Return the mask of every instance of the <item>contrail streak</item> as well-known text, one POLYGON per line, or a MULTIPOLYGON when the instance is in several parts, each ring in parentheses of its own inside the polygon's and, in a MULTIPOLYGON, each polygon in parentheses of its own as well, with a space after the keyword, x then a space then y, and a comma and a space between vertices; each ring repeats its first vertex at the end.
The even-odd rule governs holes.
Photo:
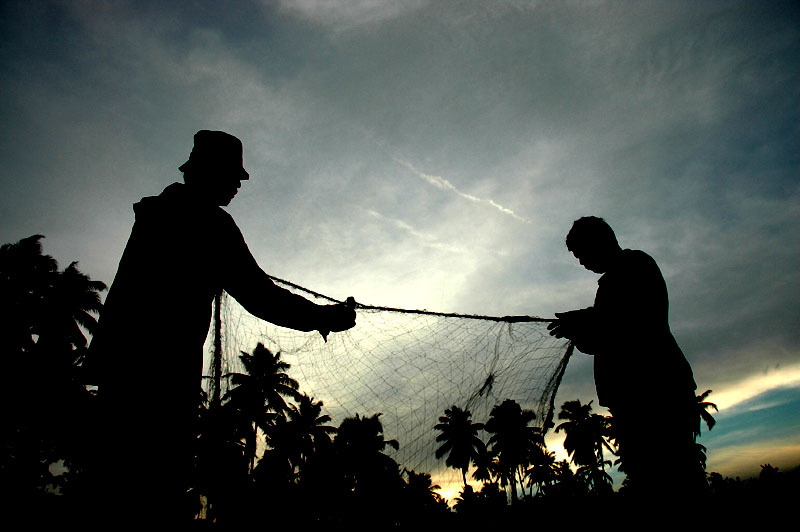
POLYGON ((427 174, 420 171, 408 162, 393 156, 392 159, 399 164, 403 165, 416 175, 439 189, 451 191, 463 198, 476 203, 482 203, 487 204, 505 214, 525 223, 531 223, 529 220, 516 214, 514 211, 503 206, 490 199, 483 199, 461 191, 449 181, 443 177, 427 174))
POLYGON ((431 247, 457 253, 466 253, 465 249, 458 246, 443 243, 439 241, 434 237, 428 234, 422 233, 407 223, 401 220, 387 217, 373 210, 369 209, 367 212, 372 216, 390 224, 422 241, 427 245, 431 247))

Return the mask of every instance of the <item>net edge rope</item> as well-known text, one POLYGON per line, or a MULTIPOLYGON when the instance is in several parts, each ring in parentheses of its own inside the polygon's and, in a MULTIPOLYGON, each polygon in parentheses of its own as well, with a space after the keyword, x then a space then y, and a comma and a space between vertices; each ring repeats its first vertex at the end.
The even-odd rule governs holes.
MULTIPOLYGON (((483 320, 490 321, 511 323, 532 322, 540 322, 547 323, 555 321, 555 319, 543 318, 535 316, 494 316, 471 314, 451 313, 432 311, 421 309, 406 309, 390 307, 370 305, 356 302, 356 309, 415 314, 457 318, 483 320)), ((286 280, 270 275, 268 277, 278 284, 287 286, 306 293, 321 299, 340 304, 344 302, 306 288, 286 280)))

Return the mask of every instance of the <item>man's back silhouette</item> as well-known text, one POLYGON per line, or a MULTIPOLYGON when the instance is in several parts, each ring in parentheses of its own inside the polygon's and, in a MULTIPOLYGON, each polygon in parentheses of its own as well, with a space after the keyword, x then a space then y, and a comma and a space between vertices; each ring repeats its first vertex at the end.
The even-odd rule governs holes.
POLYGON ((184 493, 192 464, 192 424, 200 390, 203 358, 202 350, 209 327, 213 296, 223 289, 254 315, 279 325, 303 331, 340 331, 355 325, 355 312, 343 305, 318 305, 276 286, 256 263, 232 217, 221 208, 231 201, 248 174, 243 168, 242 145, 238 138, 220 131, 198 131, 189 160, 180 167, 186 184, 172 183, 158 196, 144 198, 134 206, 136 220, 103 309, 86 366, 103 406, 105 438, 101 461, 106 485, 114 511, 133 510, 151 514, 174 513, 184 493))

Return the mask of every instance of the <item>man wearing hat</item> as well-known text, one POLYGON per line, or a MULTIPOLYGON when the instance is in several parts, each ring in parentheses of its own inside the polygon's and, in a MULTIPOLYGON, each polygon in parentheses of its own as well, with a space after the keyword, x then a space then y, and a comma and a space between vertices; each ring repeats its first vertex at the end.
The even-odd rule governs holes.
POLYGON ((355 325, 355 310, 344 305, 319 305, 275 285, 253 258, 236 223, 222 207, 228 205, 249 175, 243 167, 242 144, 238 138, 224 132, 201 130, 194 137, 194 146, 187 162, 180 166, 185 183, 172 183, 158 196, 146 197, 134 205, 135 222, 102 311, 86 365, 104 407, 101 428, 106 433, 101 454, 106 468, 112 469, 108 482, 117 474, 120 484, 101 488, 114 491, 113 500, 128 508, 137 506, 165 512, 174 510, 191 464, 191 426, 200 390, 204 344, 210 324, 214 294, 223 289, 254 315, 275 324, 302 331, 343 331, 355 325), (120 496, 136 497, 138 502, 120 500, 120 496))

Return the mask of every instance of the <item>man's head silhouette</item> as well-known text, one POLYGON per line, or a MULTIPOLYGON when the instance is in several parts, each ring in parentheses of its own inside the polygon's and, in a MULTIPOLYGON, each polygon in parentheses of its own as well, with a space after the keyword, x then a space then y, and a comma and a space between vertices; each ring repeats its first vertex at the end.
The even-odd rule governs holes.
POLYGON ((184 173, 184 181, 196 191, 217 205, 223 206, 228 205, 235 195, 241 185, 241 181, 249 179, 249 175, 243 166, 243 147, 241 142, 237 137, 221 131, 200 130, 194 136, 194 144, 189 159, 178 168, 184 173))
POLYGON ((602 218, 591 216, 581 218, 575 221, 566 238, 567 247, 585 268, 595 273, 605 273, 621 250, 613 230, 602 218))

